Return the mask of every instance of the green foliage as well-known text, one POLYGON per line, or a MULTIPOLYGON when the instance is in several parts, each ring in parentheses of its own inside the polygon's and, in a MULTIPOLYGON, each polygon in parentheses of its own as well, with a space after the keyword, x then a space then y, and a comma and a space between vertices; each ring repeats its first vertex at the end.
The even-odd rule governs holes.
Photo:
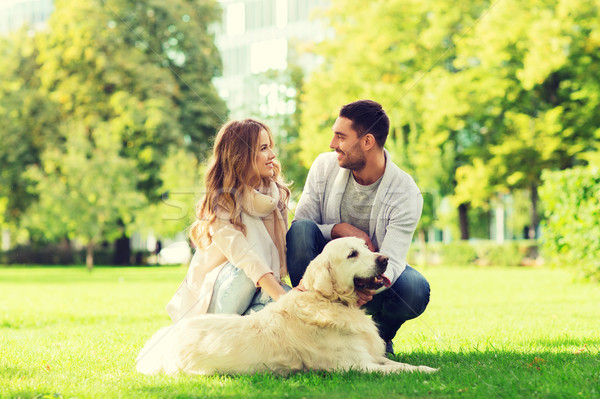
POLYGON ((170 154, 162 165, 159 174, 162 184, 155 195, 161 198, 159 202, 151 204, 139 210, 136 214, 133 223, 129 226, 131 230, 147 233, 151 232, 158 237, 173 237, 187 229, 195 219, 195 205, 203 194, 203 165, 199 165, 197 158, 182 148, 170 154))
POLYGON ((412 246, 409 255, 409 263, 416 266, 431 265, 443 265, 462 266, 466 265, 489 266, 526 266, 538 264, 538 245, 536 241, 530 240, 507 241, 502 243, 486 240, 470 240, 468 241, 458 241, 450 243, 429 243, 412 246))
MULTIPOLYGON (((467 161, 464 154, 467 148, 481 144, 470 139, 464 123, 453 116, 461 112, 472 113, 468 106, 472 93, 460 93, 461 82, 451 81, 447 75, 453 72, 454 42, 460 35, 461 27, 470 26, 488 3, 479 1, 452 3, 441 1, 426 2, 414 1, 378 1, 364 2, 354 1, 333 1, 328 14, 338 39, 322 43, 316 50, 324 59, 322 66, 308 80, 303 101, 302 127, 300 138, 302 145, 302 160, 307 167, 319 152, 327 151, 331 135, 331 127, 341 105, 362 98, 371 98, 381 103, 391 119, 390 135, 386 144, 394 162, 413 176, 423 191, 439 198, 452 194, 455 168, 467 161)), ((432 203, 426 202, 420 228, 427 229, 435 223, 435 210, 432 203)))
POLYGON ((525 256, 525 254, 519 248, 519 243, 515 241, 512 241, 499 244, 491 242, 479 243, 474 246, 477 254, 478 265, 485 266, 520 266, 525 256))
POLYGON ((34 38, 27 35, 26 27, 6 37, 0 37, 0 144, 0 219, 4 223, 16 225, 29 205, 36 199, 26 190, 30 182, 22 175, 28 165, 38 163, 43 149, 56 141, 58 125, 58 114, 50 100, 39 91, 40 84, 36 59, 38 52, 34 38))
POLYGON ((469 242, 465 241, 462 241, 453 243, 441 245, 441 249, 440 253, 441 257, 441 263, 448 265, 465 265, 472 264, 477 258, 477 253, 473 247, 469 242))
POLYGON ((572 267, 579 271, 584 277, 600 281, 600 161, 585 167, 576 167, 569 170, 543 173, 543 185, 540 191, 540 197, 545 206, 547 219, 543 229, 543 252, 547 261, 553 264, 568 267, 572 267))
POLYGON ((282 114, 278 112, 262 113, 261 117, 273 131, 276 142, 277 156, 281 163, 283 173, 286 180, 291 183, 292 199, 302 192, 308 169, 302 162, 301 158, 302 148, 299 140, 302 109, 298 102, 304 91, 304 73, 302 69, 294 60, 294 56, 288 56, 288 68, 284 71, 269 70, 259 77, 262 84, 271 85, 277 85, 279 91, 278 96, 281 105, 286 105, 286 113, 282 114), (294 113, 287 113, 287 109, 293 105, 294 113))
POLYGON ((120 143, 115 140, 107 140, 109 136, 98 130, 88 136, 81 125, 63 126, 67 139, 63 150, 55 148, 46 150, 42 156, 41 165, 30 167, 25 176, 34 183, 29 189, 39 198, 22 221, 34 235, 39 234, 42 238, 50 240, 62 237, 78 240, 92 250, 93 246, 104 239, 111 241, 122 235, 122 226, 132 223, 132 214, 146 204, 146 198, 136 190, 138 180, 135 162, 119 155, 120 143))
POLYGON ((401 362, 438 366, 441 372, 433 375, 406 373, 395 375, 309 372, 280 377, 269 374, 246 376, 144 376, 135 372, 135 358, 146 341, 158 328, 170 323, 164 307, 185 274, 185 268, 98 268, 90 273, 81 268, 0 268, 0 286, 2 309, 0 313, 0 397, 163 398, 167 397, 240 398, 351 398, 407 396, 456 398, 519 397, 597 397, 600 341, 597 332, 600 292, 595 285, 572 282, 564 270, 522 269, 427 268, 422 270, 432 287, 431 301, 425 313, 417 319, 404 324, 394 341, 401 362))
MULTIPOLYGON (((470 203, 470 209, 481 208, 485 210, 496 197, 516 190, 529 192, 531 227, 538 224, 537 191, 543 170, 568 168, 581 162, 580 154, 591 149, 600 136, 600 83, 598 79, 600 60, 600 28, 597 22, 600 6, 599 0, 564 0, 549 2, 543 0, 471 1, 466 2, 378 0, 368 2, 335 0, 327 14, 336 33, 336 40, 322 43, 315 51, 325 59, 320 68, 309 78, 303 98, 302 127, 300 137, 303 163, 308 167, 317 153, 325 151, 331 135, 330 128, 341 105, 362 98, 371 98, 381 103, 390 115, 392 126, 387 145, 395 162, 412 175, 423 191, 444 197, 452 196, 454 206, 470 203)), ((426 203, 421 228, 429 228, 436 222, 430 204, 426 203)))
MULTIPOLYGON (((0 43, 0 163, 0 209, 3 221, 29 229, 29 239, 48 241, 76 238, 87 244, 115 238, 133 226, 134 217, 144 205, 157 207, 164 191, 197 185, 198 162, 206 156, 210 140, 226 117, 225 104, 218 96, 210 80, 221 71, 221 61, 208 27, 220 17, 220 8, 215 1, 115 1, 83 0, 75 3, 63 0, 54 2, 55 9, 48 22, 49 28, 29 36, 26 28, 0 43), (172 158, 179 149, 180 166, 191 172, 176 173, 172 158)), ((159 225, 161 219, 152 219, 143 226, 159 225)))
MULTIPOLYGON (((0 251, 0 264, 11 265, 72 265, 78 267, 86 262, 87 253, 86 249, 75 249, 68 245, 61 244, 51 244, 43 246, 35 245, 19 245, 5 252, 0 251)), ((99 246, 93 249, 93 257, 95 264, 102 265, 114 265, 115 253, 113 249, 99 246)), ((140 255, 147 258, 149 252, 144 252, 140 255)))
POLYGON ((62 118, 80 120, 89 131, 105 127, 106 133, 119 139, 122 156, 135 160, 140 174, 139 186, 152 202, 158 200, 152 195, 161 184, 159 177, 160 166, 169 152, 171 146, 185 147, 200 160, 208 149, 208 140, 225 118, 224 106, 211 83, 211 78, 220 72, 220 60, 211 36, 207 32, 208 26, 219 16, 215 2, 192 2, 180 0, 167 3, 155 1, 107 1, 87 0, 75 3, 59 0, 49 21, 50 31, 40 37, 39 52, 40 73, 43 90, 58 104, 62 118))
POLYGON ((578 154, 591 149, 598 136, 597 127, 600 120, 597 112, 589 112, 600 105, 599 82, 597 78, 599 38, 600 32, 595 21, 600 7, 598 1, 560 1, 552 4, 540 0, 512 1, 496 3, 475 27, 457 46, 457 58, 454 62, 459 75, 469 76, 461 90, 477 91, 477 87, 493 89, 475 97, 470 106, 479 114, 480 135, 487 145, 477 152, 467 164, 457 170, 456 199, 461 202, 470 199, 474 206, 480 206, 499 192, 524 188, 531 192, 532 211, 530 225, 537 226, 536 191, 540 184, 542 171, 570 167, 577 163, 578 154))

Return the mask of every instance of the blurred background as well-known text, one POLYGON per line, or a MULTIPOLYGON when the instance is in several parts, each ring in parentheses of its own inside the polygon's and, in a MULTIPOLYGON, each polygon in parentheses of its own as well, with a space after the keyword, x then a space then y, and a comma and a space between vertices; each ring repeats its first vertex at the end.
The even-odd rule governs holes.
POLYGON ((268 123, 276 136, 278 156, 293 190, 292 213, 313 158, 328 149, 332 126, 341 105, 365 97, 380 102, 391 118, 391 129, 386 146, 396 164, 413 176, 424 195, 425 207, 410 252, 411 265, 462 264, 517 266, 561 265, 588 279, 600 280, 600 33, 598 0, 469 0, 465 2, 401 0, 248 0, 244 1, 174 0, 82 0, 77 2, 44 0, 0 0, 0 264, 37 264, 138 265, 188 262, 191 251, 185 234, 194 217, 195 202, 201 197, 204 166, 217 128, 231 118, 256 117, 268 123))

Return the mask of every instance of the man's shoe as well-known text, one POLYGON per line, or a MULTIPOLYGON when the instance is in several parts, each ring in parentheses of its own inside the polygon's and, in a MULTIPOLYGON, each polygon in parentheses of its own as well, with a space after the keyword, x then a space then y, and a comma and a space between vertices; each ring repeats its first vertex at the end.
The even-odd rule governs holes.
POLYGON ((393 346, 393 343, 390 339, 389 341, 385 341, 385 353, 386 357, 395 357, 393 346))

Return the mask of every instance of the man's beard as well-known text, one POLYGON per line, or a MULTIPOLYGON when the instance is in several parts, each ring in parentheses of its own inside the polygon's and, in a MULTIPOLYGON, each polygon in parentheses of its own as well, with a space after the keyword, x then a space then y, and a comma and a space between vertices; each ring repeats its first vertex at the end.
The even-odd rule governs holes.
POLYGON ((343 153, 344 157, 339 163, 340 167, 351 170, 361 170, 365 167, 366 163, 366 159, 364 155, 360 149, 360 142, 358 142, 350 148, 349 151, 343 153))

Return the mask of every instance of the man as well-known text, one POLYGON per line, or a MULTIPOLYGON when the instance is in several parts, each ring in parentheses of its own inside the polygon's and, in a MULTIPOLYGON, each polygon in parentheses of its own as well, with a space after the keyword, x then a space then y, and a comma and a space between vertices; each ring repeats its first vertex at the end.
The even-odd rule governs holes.
POLYGON ((423 313, 429 301, 430 285, 421 274, 406 264, 407 252, 422 211, 422 196, 413 179, 394 164, 384 146, 389 130, 389 119, 379 103, 368 100, 361 100, 343 106, 333 126, 333 137, 329 146, 336 151, 319 155, 312 165, 290 229, 287 234, 287 263, 292 285, 298 285, 308 264, 318 255, 329 240, 349 236, 363 238, 370 250, 379 252, 389 257, 388 267, 385 274, 392 284, 388 289, 359 292, 360 302, 379 327, 380 334, 386 343, 386 352, 393 355, 392 340, 400 327, 405 321, 416 317, 423 313))

